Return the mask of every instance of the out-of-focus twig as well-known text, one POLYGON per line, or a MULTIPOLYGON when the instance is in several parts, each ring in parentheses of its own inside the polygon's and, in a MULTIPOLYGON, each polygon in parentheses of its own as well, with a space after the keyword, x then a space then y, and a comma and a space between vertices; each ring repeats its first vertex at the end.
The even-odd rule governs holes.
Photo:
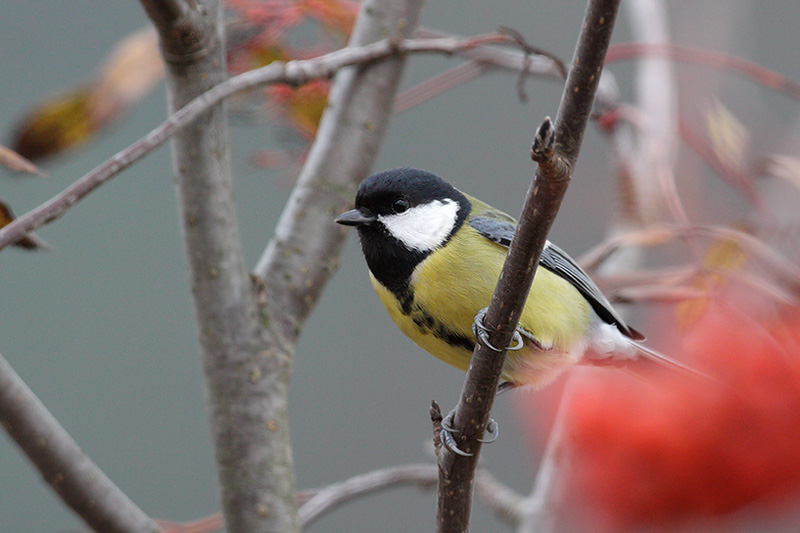
POLYGON ((719 51, 700 49, 682 45, 670 44, 623 43, 611 46, 607 58, 608 63, 647 56, 654 56, 667 57, 674 61, 684 62, 740 74, 768 88, 782 93, 794 99, 800 100, 800 83, 791 80, 783 75, 748 60, 719 51))
POLYGON ((730 227, 711 225, 701 225, 686 227, 667 225, 656 225, 613 236, 585 253, 582 257, 580 263, 587 270, 594 270, 611 255, 623 247, 632 246, 652 247, 671 242, 678 238, 699 237, 721 240, 729 240, 742 248, 749 258, 761 265, 780 283, 794 291, 800 290, 800 268, 758 238, 745 232, 730 227))

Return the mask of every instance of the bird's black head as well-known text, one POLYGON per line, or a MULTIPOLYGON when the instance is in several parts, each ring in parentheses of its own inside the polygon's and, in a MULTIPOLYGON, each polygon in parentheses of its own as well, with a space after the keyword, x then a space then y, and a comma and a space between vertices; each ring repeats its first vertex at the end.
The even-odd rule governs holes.
POLYGON ((416 265, 436 249, 446 244, 463 223, 472 208, 469 200, 459 191, 437 176, 421 170, 404 168, 380 172, 364 180, 358 189, 354 209, 337 217, 336 223, 358 227, 363 252, 371 272, 385 286, 396 293, 407 288, 408 281, 416 265))

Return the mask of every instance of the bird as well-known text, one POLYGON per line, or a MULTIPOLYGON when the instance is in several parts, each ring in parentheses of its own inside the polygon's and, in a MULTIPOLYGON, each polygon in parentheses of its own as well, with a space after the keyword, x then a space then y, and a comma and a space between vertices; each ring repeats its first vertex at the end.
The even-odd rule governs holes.
MULTIPOLYGON (((391 318, 403 333, 422 348, 440 360, 464 371, 468 368, 478 334, 482 332, 480 321, 491 299, 516 227, 514 218, 457 189, 441 178, 427 171, 410 168, 398 168, 377 173, 363 180, 357 190, 354 208, 336 217, 335 223, 356 228, 373 287, 391 318)), ((626 322, 584 270, 560 248, 547 241, 545 246, 500 377, 499 391, 522 387, 541 388, 575 364, 624 366, 630 361, 643 358, 680 371, 692 373, 694 369, 643 345, 644 336, 626 322)))

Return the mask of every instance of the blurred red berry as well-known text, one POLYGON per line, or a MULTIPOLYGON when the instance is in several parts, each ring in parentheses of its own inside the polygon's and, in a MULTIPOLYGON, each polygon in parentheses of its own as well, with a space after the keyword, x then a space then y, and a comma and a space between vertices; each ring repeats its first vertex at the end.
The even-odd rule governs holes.
POLYGON ((800 492, 800 312, 796 309, 763 317, 749 315, 747 305, 713 303, 687 333, 681 331, 682 345, 672 353, 682 353, 682 359, 723 382, 719 385, 662 373, 652 375, 646 384, 614 372, 591 372, 578 377, 567 407, 566 486, 570 506, 586 510, 578 520, 591 519, 580 528, 615 532, 632 528, 698 530, 693 524, 712 524, 741 509, 757 509, 762 513, 780 512, 787 502, 798 503, 800 492))

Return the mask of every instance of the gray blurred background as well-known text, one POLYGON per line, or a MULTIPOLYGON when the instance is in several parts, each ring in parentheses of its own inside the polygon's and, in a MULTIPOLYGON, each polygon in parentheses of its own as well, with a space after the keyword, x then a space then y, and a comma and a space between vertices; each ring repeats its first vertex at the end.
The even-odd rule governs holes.
MULTIPOLYGON (((129 496, 154 517, 184 521, 218 511, 217 491, 185 265, 178 229, 169 151, 163 147, 38 233, 55 248, 47 254, 7 249, 0 256, 0 351, 86 451, 129 496)), ((431 460, 426 444, 432 434, 427 409, 432 398, 449 410, 457 400, 464 376, 413 346, 392 324, 369 286, 367 271, 355 239, 351 238, 340 267, 304 330, 298 350, 291 387, 290 421, 299 489, 325 485, 378 467, 431 460)), ((561 88, 552 82, 528 81, 528 103, 517 100, 515 75, 497 74, 484 77, 404 113, 393 120, 376 169, 410 165, 430 170, 499 208, 517 216, 533 170, 527 154, 534 129, 545 115, 556 113, 561 88)), ((142 8, 133 0, 122 2, 30 0, 0 2, 0 127, 6 144, 10 129, 24 111, 44 97, 90 77, 119 38, 147 24, 142 8)), ((800 80, 800 4, 796 0, 668 2, 674 37, 679 43, 723 49, 800 80)), ((584 9, 583 2, 468 2, 428 2, 421 24, 460 34, 484 33, 504 24, 517 29, 532 43, 569 60, 584 9)), ((291 188, 290 173, 254 168, 249 159, 258 149, 275 148, 278 134, 270 125, 249 126, 234 120, 234 159, 241 232, 249 265, 255 262, 269 238, 291 188)), ((22 214, 52 196, 93 167, 145 134, 165 117, 163 85, 138 105, 126 120, 84 149, 45 165, 51 179, 19 177, 0 170, 0 196, 22 214)), ((576 256, 603 238, 616 208, 608 141, 590 125, 574 180, 550 238, 576 256)), ((5 434, 0 439, 0 532, 73 531, 83 526, 49 489, 5 434)), ((697 106, 707 105, 715 94, 746 124, 757 146, 780 148, 798 115, 795 102, 730 75, 717 76, 703 68, 681 67, 697 106)), ((433 530, 435 493, 403 488, 361 499, 321 519, 311 531, 400 532, 433 530)), ((501 396, 493 412, 503 431, 499 441, 484 449, 483 462, 498 478, 524 494, 530 490, 543 437, 531 440, 520 419, 523 396, 541 393, 521 392, 501 396)), ((682 149, 681 182, 693 191, 688 203, 693 220, 733 218, 741 201, 706 170, 697 157, 682 149), (704 198, 730 195, 730 211, 704 212, 704 198)), ((405 88, 456 62, 443 57, 421 57, 410 60, 405 88)), ((503 528, 479 502, 475 504, 473 531, 495 531, 503 528)), ((631 97, 635 64, 629 61, 612 66, 625 96, 631 97)), ((614 42, 629 40, 629 20, 623 8, 614 42)))

